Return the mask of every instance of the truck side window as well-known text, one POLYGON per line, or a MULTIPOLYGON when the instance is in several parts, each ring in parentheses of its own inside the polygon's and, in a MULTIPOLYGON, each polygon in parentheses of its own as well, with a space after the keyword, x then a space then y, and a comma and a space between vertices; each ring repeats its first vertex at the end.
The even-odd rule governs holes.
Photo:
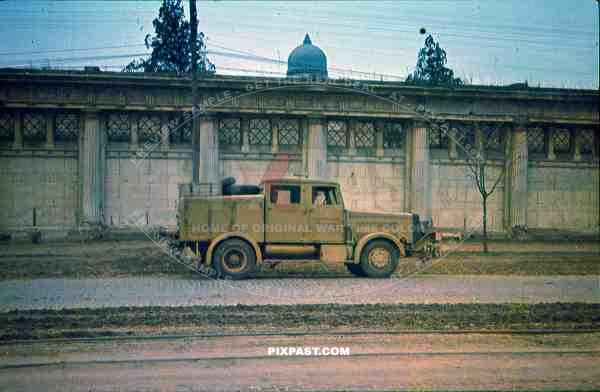
POLYGON ((314 186, 312 189, 312 205, 315 207, 328 207, 337 206, 340 204, 338 200, 335 187, 323 186, 314 186))
POLYGON ((301 194, 300 190, 300 186, 288 185, 271 185, 270 199, 271 203, 279 205, 300 204, 301 194))

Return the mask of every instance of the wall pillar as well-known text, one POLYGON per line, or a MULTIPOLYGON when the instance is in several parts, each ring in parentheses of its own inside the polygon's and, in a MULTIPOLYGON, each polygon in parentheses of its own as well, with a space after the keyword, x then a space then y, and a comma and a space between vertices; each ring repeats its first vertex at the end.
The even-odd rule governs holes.
POLYGON ((352 120, 348 122, 348 155, 351 156, 356 156, 355 135, 356 121, 352 120))
POLYGON ((411 143, 410 184, 410 188, 409 195, 411 199, 410 207, 412 212, 419 214, 421 221, 426 221, 430 220, 432 216, 431 207, 431 197, 429 175, 429 155, 428 132, 427 124, 425 122, 415 121, 412 131, 411 143))
POLYGON ((385 123, 380 120, 376 120, 374 126, 375 126, 376 138, 376 156, 378 157, 382 157, 385 155, 384 144, 384 131, 385 123))
POLYGON ((554 150, 554 143, 553 139, 554 128, 551 127, 546 130, 548 131, 544 133, 546 140, 547 151, 546 154, 548 160, 555 160, 556 156, 554 150))
POLYGON ((247 117, 242 117, 240 121, 240 126, 242 141, 241 151, 244 153, 249 153, 250 151, 249 138, 248 129, 249 125, 249 121, 247 117))
POLYGON ((571 140, 572 138, 574 144, 573 147, 573 159, 576 161, 580 161, 582 160, 581 149, 582 140, 581 139, 581 132, 576 128, 574 128, 570 130, 571 134, 571 140))
POLYGON ((279 118, 274 116, 271 120, 271 152, 275 154, 279 151, 279 118))
POLYGON ((55 112, 49 112, 46 117, 46 148, 49 149, 54 149, 55 145, 54 136, 55 116, 55 112))
POLYGON ((139 147, 138 128, 138 117, 137 113, 131 113, 130 116, 130 150, 133 150, 137 151, 139 147))
POLYGON ((169 126, 169 114, 167 113, 161 113, 160 117, 161 119, 161 129, 160 136, 162 140, 161 141, 161 149, 165 151, 168 151, 170 147, 170 134, 171 130, 169 126))
POLYGON ((450 160, 454 160, 458 158, 457 146, 457 142, 456 140, 459 136, 458 131, 454 127, 455 131, 453 134, 450 130, 448 133, 448 156, 450 160))
POLYGON ((527 227, 527 186, 528 156, 527 133, 525 120, 519 120, 512 133, 511 140, 510 162, 508 166, 507 180, 510 186, 504 188, 508 190, 508 197, 504 199, 509 203, 504 207, 508 212, 508 230, 512 230, 515 226, 527 227))
POLYGON ((102 222, 104 189, 104 161, 105 137, 99 114, 95 112, 85 112, 83 126, 79 155, 79 165, 80 171, 79 175, 81 184, 81 219, 80 223, 87 224, 94 224, 102 222))
POLYGON ((205 114, 199 117, 199 171, 199 190, 200 194, 209 195, 216 195, 221 194, 222 188, 221 181, 222 181, 219 168, 218 122, 215 115, 205 114))
POLYGON ((324 179, 328 179, 327 148, 327 129, 325 121, 322 117, 309 117, 306 122, 307 124, 307 142, 305 146, 306 152, 304 155, 305 161, 304 165, 307 175, 312 178, 324 179))
POLYGON ((13 149, 23 149, 23 129, 22 114, 20 110, 16 110, 14 113, 14 138, 13 149))

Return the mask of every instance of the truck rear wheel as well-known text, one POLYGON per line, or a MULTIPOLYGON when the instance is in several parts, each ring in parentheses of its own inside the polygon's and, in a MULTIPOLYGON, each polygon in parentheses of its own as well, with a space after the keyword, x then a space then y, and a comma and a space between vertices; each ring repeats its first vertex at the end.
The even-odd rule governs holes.
POLYGON ((256 268, 256 256, 253 248, 246 242, 240 239, 235 238, 226 240, 217 246, 212 258, 212 266, 217 272, 223 276, 227 276, 234 280, 239 280, 247 278, 250 274, 254 272, 256 268))
POLYGON ((366 245, 361 254, 360 265, 366 276, 376 278, 381 278, 388 277, 394 273, 398 265, 399 253, 398 249, 391 243, 385 240, 373 240, 366 245))

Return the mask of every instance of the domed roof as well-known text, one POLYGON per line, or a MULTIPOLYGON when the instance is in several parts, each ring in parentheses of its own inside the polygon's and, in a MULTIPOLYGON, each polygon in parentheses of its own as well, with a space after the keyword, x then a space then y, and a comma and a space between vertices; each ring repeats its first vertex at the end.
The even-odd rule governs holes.
POLYGON ((318 47, 312 44, 311 40, 308 34, 306 34, 302 45, 295 48, 290 54, 288 58, 288 65, 287 76, 312 76, 327 77, 327 59, 325 53, 318 47))

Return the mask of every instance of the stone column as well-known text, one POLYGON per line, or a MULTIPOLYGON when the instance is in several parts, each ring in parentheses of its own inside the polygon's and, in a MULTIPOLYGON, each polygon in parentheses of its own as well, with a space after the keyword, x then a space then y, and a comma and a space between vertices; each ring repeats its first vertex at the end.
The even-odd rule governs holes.
POLYGON ((475 134, 475 145, 474 147, 477 152, 473 157, 474 160, 478 159, 478 154, 484 159, 486 159, 486 152, 484 147, 486 142, 485 137, 485 131, 484 127, 485 125, 478 122, 473 123, 473 130, 475 134))
POLYGON ((54 149, 55 145, 54 138, 55 116, 54 112, 50 111, 47 115, 46 118, 46 148, 49 149, 54 149))
POLYGON ((161 141, 161 150, 168 151, 170 147, 170 134, 171 130, 169 126, 169 114, 167 113, 161 113, 160 117, 161 119, 161 131, 160 135, 162 140, 161 141))
POLYGON ((130 116, 130 149, 133 150, 138 150, 139 145, 138 132, 138 117, 137 113, 131 113, 130 116))
POLYGON ((384 128, 385 124, 383 121, 379 120, 374 123, 376 134, 376 156, 378 157, 382 157, 385 155, 384 144, 384 128))
POLYGON ((411 196, 412 182, 412 169, 413 153, 412 146, 413 134, 412 129, 408 122, 405 128, 405 143, 404 147, 405 153, 405 165, 404 178, 405 178, 403 190, 403 211, 408 212, 413 211, 412 204, 411 196))
POLYGON ((104 187, 104 159, 105 137, 98 112, 86 112, 84 115, 84 121, 79 154, 79 165, 80 171, 79 176, 81 184, 81 223, 86 224, 93 224, 102 222, 104 187))
POLYGON ((428 132, 427 123, 420 121, 415 121, 412 131, 410 186, 411 212, 419 214, 422 221, 431 220, 431 196, 429 178, 429 155, 428 132))
POLYGON ((13 148, 16 149, 22 149, 23 147, 23 133, 22 114, 20 110, 16 110, 14 113, 14 139, 13 148))
POLYGON ((271 152, 275 154, 276 153, 278 152, 279 148, 279 118, 277 117, 273 117, 270 122, 271 122, 271 132, 272 136, 271 145, 271 152))
POLYGON ((355 136, 356 121, 352 120, 348 122, 348 156, 352 156, 356 155, 355 136))
POLYGON ((527 188, 528 154, 526 120, 518 119, 512 134, 511 141, 510 162, 508 166, 509 170, 506 177, 509 185, 507 188, 509 192, 507 199, 509 204, 504 207, 509 210, 508 217, 508 230, 512 230, 515 226, 526 227, 527 223, 527 188))
POLYGON ((202 194, 211 195, 216 195, 221 194, 221 182, 219 166, 218 125, 218 120, 213 114, 203 114, 199 119, 199 184, 200 182, 198 191, 202 194))
POLYGON ((303 166, 305 167, 309 177, 321 179, 328 179, 327 150, 327 129, 325 121, 322 117, 309 117, 307 120, 307 141, 305 146, 306 150, 306 154, 302 155, 305 157, 306 161, 303 166))
POLYGON ((580 136, 581 132, 579 132, 577 128, 575 128, 570 130, 571 134, 571 139, 572 139, 574 143, 573 150, 573 159, 576 161, 580 161, 582 160, 581 149, 581 143, 582 141, 580 136))
POLYGON ((546 152, 548 161, 549 160, 555 160, 556 156, 554 150, 554 145, 553 138, 554 128, 548 128, 544 135, 547 148, 547 152, 546 152))
POLYGON ((449 131, 448 132, 448 155, 450 160, 454 160, 458 158, 457 147, 457 142, 456 140, 459 136, 458 130, 453 126, 457 124, 452 124, 449 131), (452 129, 456 130, 453 134, 452 129))
POLYGON ((241 151, 244 153, 249 153, 250 151, 249 138, 248 130, 249 122, 248 118, 244 117, 242 117, 240 121, 241 134, 242 138, 242 142, 241 151))

